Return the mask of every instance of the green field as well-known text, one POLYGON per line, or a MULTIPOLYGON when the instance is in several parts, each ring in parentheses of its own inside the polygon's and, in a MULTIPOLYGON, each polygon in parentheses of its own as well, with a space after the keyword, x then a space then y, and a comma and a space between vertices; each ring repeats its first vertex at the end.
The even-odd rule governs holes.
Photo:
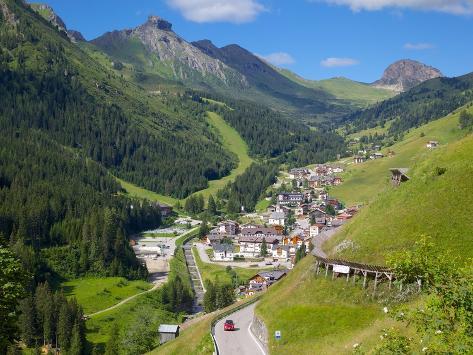
POLYGON ((473 173, 472 155, 473 149, 473 135, 439 149, 416 161, 410 173, 411 181, 402 184, 399 188, 391 188, 367 207, 346 226, 325 246, 328 252, 345 240, 353 241, 354 245, 337 253, 333 250, 332 254, 355 260, 372 263, 383 263, 390 252, 409 248, 421 235, 429 235, 440 250, 452 250, 454 254, 466 260, 473 256, 473 218, 473 193, 472 189, 473 173))
MULTIPOLYGON (((454 114, 428 124, 419 128, 413 130, 400 142, 388 148, 395 152, 395 156, 366 162, 358 165, 351 164, 347 166, 347 170, 342 176, 344 180, 343 184, 331 189, 330 194, 344 201, 348 206, 357 203, 366 203, 371 201, 378 195, 390 187, 390 168, 413 167, 417 161, 422 160, 432 154, 426 147, 426 143, 430 140, 438 140, 442 146, 460 139, 465 133, 458 128, 458 114, 454 114)), ((384 149, 382 153, 387 154, 388 149, 384 149)))
POLYGON ((220 137, 223 147, 237 156, 238 160, 238 166, 227 176, 218 180, 209 181, 209 188, 194 193, 203 195, 206 200, 211 194, 215 196, 218 190, 222 189, 228 182, 232 182, 236 177, 244 173, 247 168, 255 161, 248 155, 248 146, 235 129, 225 122, 221 116, 213 112, 208 112, 208 121, 215 131, 220 137))
MULTIPOLYGON (((201 259, 195 247, 193 249, 193 253, 202 278, 204 282, 207 280, 214 282, 218 279, 219 281, 231 283, 230 275, 226 271, 226 267, 216 264, 204 263, 201 259)), ((258 268, 249 268, 233 267, 233 269, 237 274, 241 280, 246 282, 250 278, 262 270, 258 268)))
POLYGON ((257 203, 255 207, 256 212, 260 213, 262 212, 266 212, 267 208, 270 206, 272 201, 271 200, 267 200, 264 198, 257 203))
POLYGON ((296 74, 288 70, 278 68, 279 72, 291 80, 306 87, 316 89, 321 89, 331 94, 340 100, 345 100, 350 102, 359 107, 364 107, 387 99, 392 97, 396 94, 389 90, 374 88, 367 84, 358 82, 342 77, 327 79, 318 81, 314 80, 307 80, 300 77, 296 74))
POLYGON ((132 197, 149 200, 150 201, 154 201, 169 205, 173 207, 178 200, 169 196, 161 195, 149 190, 140 187, 125 181, 117 178, 117 180, 121 185, 124 190, 126 190, 126 193, 132 197))
POLYGON ((372 289, 363 290, 360 284, 347 283, 344 278, 332 281, 330 277, 326 280, 322 274, 316 277, 312 267, 315 259, 309 255, 299 263, 287 277, 271 287, 256 308, 256 312, 264 321, 268 328, 270 353, 275 354, 353 354, 353 344, 362 344, 363 349, 372 349, 379 340, 379 336, 382 329, 391 327, 395 322, 383 313, 384 304, 371 297, 372 289), (276 341, 272 335, 277 330, 281 331, 281 339, 276 341))
POLYGON ((144 281, 130 281, 120 277, 92 278, 83 278, 65 282, 61 284, 61 287, 67 297, 75 297, 84 310, 84 314, 90 314, 112 306, 129 297, 150 289, 152 285, 144 281))
POLYGON ((161 301, 160 289, 139 296, 118 308, 100 314, 86 321, 86 332, 87 340, 96 346, 103 347, 107 341, 113 324, 118 326, 123 336, 127 328, 136 321, 141 312, 145 312, 153 317, 156 330, 161 323, 171 323, 173 324, 181 322, 180 316, 164 310, 161 301))

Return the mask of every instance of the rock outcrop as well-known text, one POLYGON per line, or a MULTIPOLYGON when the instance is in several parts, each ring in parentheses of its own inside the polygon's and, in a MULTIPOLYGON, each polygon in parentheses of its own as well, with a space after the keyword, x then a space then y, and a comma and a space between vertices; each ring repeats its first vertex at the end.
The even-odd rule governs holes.
POLYGON ((381 79, 373 83, 372 86, 379 88, 387 89, 399 92, 407 91, 413 87, 418 85, 423 82, 431 79, 444 76, 438 69, 413 60, 405 59, 404 60, 400 60, 390 65, 385 71, 381 79))

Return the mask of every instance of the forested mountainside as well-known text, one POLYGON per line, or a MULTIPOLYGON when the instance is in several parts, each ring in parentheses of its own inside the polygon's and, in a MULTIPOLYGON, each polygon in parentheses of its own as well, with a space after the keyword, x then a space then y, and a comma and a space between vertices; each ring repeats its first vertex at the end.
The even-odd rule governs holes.
POLYGON ((201 93, 194 93, 194 99, 206 104, 211 110, 219 113, 231 126, 235 128, 247 143, 253 156, 265 158, 277 158, 278 162, 297 166, 306 165, 312 162, 320 163, 335 159, 338 154, 345 154, 346 146, 342 137, 333 131, 333 126, 318 124, 316 130, 312 130, 300 122, 288 119, 285 115, 261 105, 250 102, 233 99, 218 95, 201 93), (224 102, 225 106, 206 101, 206 97, 218 102, 224 102))
POLYGON ((229 155, 220 145, 207 126, 204 112, 193 101, 171 96, 164 98, 155 98, 137 87, 120 79, 94 61, 60 34, 31 10, 16 2, 7 2, 18 9, 12 13, 13 22, 3 22, 1 35, 2 47, 2 112, 4 116, 15 113, 15 119, 10 118, 4 125, 12 127, 26 127, 44 131, 61 144, 76 148, 120 177, 158 192, 181 197, 206 187, 208 179, 218 178, 227 174, 235 165, 234 157, 229 155))
POLYGON ((410 90, 390 99, 377 104, 370 108, 362 110, 347 116, 343 120, 348 126, 348 133, 355 132, 385 124, 390 121, 392 121, 387 133, 392 136, 403 133, 411 128, 419 126, 433 120, 438 119, 444 116, 469 102, 473 100, 473 74, 471 73, 463 76, 451 78, 436 78, 425 82, 415 87, 410 90))

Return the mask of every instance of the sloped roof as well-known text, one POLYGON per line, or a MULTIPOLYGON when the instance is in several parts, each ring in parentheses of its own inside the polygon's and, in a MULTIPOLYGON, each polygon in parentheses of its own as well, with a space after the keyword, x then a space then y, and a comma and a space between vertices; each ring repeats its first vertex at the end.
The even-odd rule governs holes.
POLYGON ((176 333, 179 329, 180 328, 179 325, 175 325, 161 324, 159 327, 158 332, 161 333, 176 333))

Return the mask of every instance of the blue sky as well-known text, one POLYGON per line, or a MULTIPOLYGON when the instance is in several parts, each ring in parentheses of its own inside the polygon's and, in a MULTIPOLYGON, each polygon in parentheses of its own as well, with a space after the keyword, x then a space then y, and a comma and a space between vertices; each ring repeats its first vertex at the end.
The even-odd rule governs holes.
POLYGON ((408 58, 418 60, 438 68, 447 76, 458 76, 473 71, 473 0, 245 0, 80 0, 51 0, 47 1, 63 19, 69 28, 81 31, 87 39, 92 39, 107 31, 132 27, 143 23, 150 14, 158 15, 172 22, 174 30, 187 40, 209 39, 219 46, 235 43, 284 66, 309 79, 322 79, 337 76, 344 76, 358 81, 371 82, 379 78, 386 67, 397 59, 408 58))

